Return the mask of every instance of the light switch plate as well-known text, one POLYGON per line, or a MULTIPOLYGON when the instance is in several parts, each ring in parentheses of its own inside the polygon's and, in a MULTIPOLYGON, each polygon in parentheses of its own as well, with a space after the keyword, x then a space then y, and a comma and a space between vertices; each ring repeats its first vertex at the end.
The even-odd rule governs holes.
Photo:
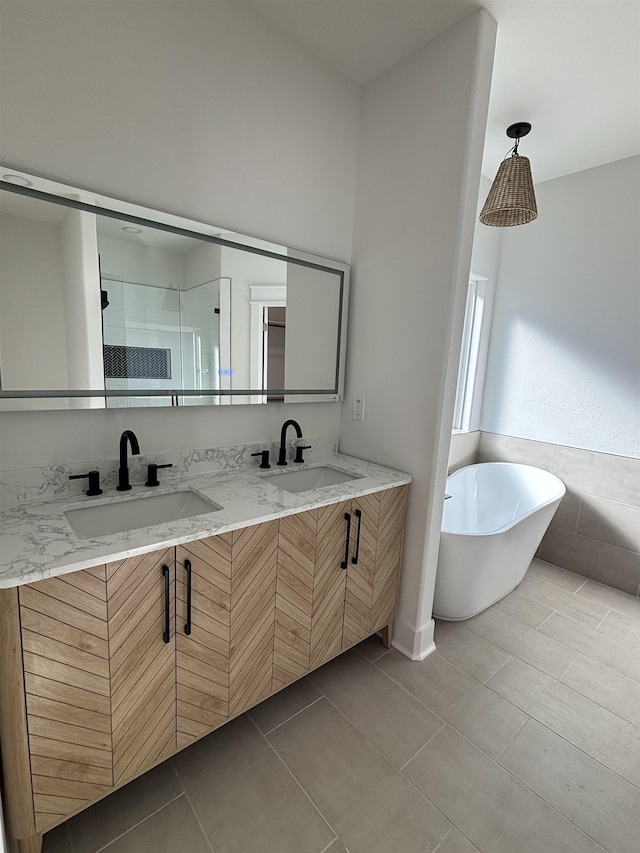
POLYGON ((353 403, 352 416, 354 420, 359 421, 364 421, 365 398, 363 397, 353 396, 353 403))

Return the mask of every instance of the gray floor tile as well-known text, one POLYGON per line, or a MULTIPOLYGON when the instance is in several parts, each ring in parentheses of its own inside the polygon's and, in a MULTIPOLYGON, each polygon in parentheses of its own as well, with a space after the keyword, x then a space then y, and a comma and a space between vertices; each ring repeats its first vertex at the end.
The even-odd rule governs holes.
POLYGON ((373 661, 381 657, 381 656, 389 651, 382 643, 380 635, 374 634, 358 644, 355 648, 361 654, 368 660, 373 661))
POLYGON ((559 735, 633 784, 640 785, 640 731, 628 722, 522 661, 512 659, 488 682, 488 686, 559 735))
POLYGON ((443 722, 421 703, 354 651, 344 654, 310 675, 312 681, 324 694, 366 737, 398 767, 402 767, 442 726, 443 722))
POLYGON ((464 696, 464 700, 451 706, 444 715, 447 723, 470 740, 477 746, 493 758, 498 758, 528 720, 528 715, 485 686, 478 686, 464 696))
POLYGON ((585 583, 585 578, 573 572, 569 571, 536 558, 534 558, 529 568, 525 577, 531 576, 536 577, 556 585, 570 592, 575 592, 585 583))
MULTIPOLYGON (((231 722, 178 755, 173 760, 188 797, 214 850, 218 853, 318 853, 331 842, 334 835, 261 734, 247 717, 243 716, 231 722)), ((312 705, 294 721, 316 706, 312 705)))
POLYGON ((560 680, 576 691, 628 721, 640 727, 640 683, 622 675, 611 668, 582 655, 578 654, 575 660, 560 680))
POLYGON ((610 641, 601 633, 597 630, 568 618, 559 613, 555 613, 537 630, 541 633, 557 640, 574 650, 581 653, 614 669, 627 677, 640 680, 640 658, 636 644, 619 643, 610 641))
POLYGON ((441 844, 437 849, 437 853, 477 853, 477 848, 473 845, 453 826, 449 833, 441 844))
POLYGON ((377 663, 379 667, 443 719, 492 756, 500 755, 526 721, 527 715, 472 678, 459 670, 436 653, 421 662, 410 661, 395 650, 377 663))
POLYGON ((68 824, 65 822, 44 835, 42 853, 72 853, 71 843, 68 831, 68 824))
POLYGON ((518 588, 495 604, 494 608, 533 628, 537 628, 553 612, 553 608, 547 606, 527 596, 520 591, 522 583, 518 588))
POLYGON ((500 763, 527 786, 612 853, 638 853, 640 849, 640 791, 538 722, 531 719, 502 756, 500 763))
POLYGON ((170 763, 165 762, 158 766, 71 819, 67 824, 73 846, 74 853, 87 853, 98 850, 174 799, 182 793, 183 789, 170 763))
POLYGON ((453 703, 459 702, 468 692, 477 687, 480 683, 448 662, 437 653, 430 654, 424 661, 412 661, 394 649, 375 665, 441 717, 453 703))
POLYGON ((434 638, 438 654, 457 667, 483 683, 498 670, 501 665, 508 659, 509 654, 492 643, 479 637, 461 622, 451 622, 437 619, 434 638))
MULTIPOLYGON (((148 818, 104 849, 106 853, 174 853, 178 850, 193 853, 211 853, 211 850, 200 828, 186 797, 183 795, 148 818)), ((79 848, 74 848, 80 853, 79 848)))
POLYGON ((578 595, 601 604, 617 611, 629 617, 640 620, 640 601, 637 597, 589 579, 580 589, 577 594, 578 595))
POLYGON ((607 614, 598 627, 598 634, 614 644, 627 644, 632 647, 635 646, 636 652, 640 657, 640 621, 629 617, 612 610, 607 614))
POLYGON ((562 589, 555 585, 534 576, 526 576, 518 588, 519 592, 532 599, 575 620, 597 627, 606 615, 609 609, 606 605, 590 600, 562 589))
POLYGON ((340 840, 336 839, 323 853, 346 853, 346 849, 340 840))
POLYGON ((346 719, 325 700, 321 700, 273 732, 268 738, 284 761, 313 800, 351 853, 388 853, 391 849, 409 853, 426 853, 433 850, 451 826, 346 719))
MULTIPOLYGON (((467 621, 469 629, 488 639, 510 653, 554 677, 559 677, 566 669, 575 656, 575 652, 566 646, 501 612, 494 609, 490 609, 467 621)), ((547 620, 540 630, 550 621, 547 620)))
POLYGON ((251 710, 250 715, 261 731, 265 734, 305 708, 322 696, 307 677, 293 683, 251 710))
POLYGON ((548 806, 489 758, 448 726, 440 732, 408 765, 406 773, 432 803, 445 814, 459 830, 481 850, 494 853, 595 853, 600 849, 583 834, 548 806))
POLYGON ((395 850, 404 853, 431 853, 450 829, 451 824, 404 778, 398 776, 384 792, 374 792, 366 808, 344 831, 342 835, 350 853, 388 853, 395 850))

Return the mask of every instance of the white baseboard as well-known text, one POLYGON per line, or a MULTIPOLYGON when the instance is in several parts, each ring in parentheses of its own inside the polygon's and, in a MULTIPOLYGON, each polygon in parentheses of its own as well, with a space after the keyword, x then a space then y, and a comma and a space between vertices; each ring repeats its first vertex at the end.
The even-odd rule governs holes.
POLYGON ((422 661, 435 650, 434 635, 435 623, 432 619, 419 629, 412 627, 399 617, 395 618, 393 629, 392 646, 404 655, 412 660, 422 661))

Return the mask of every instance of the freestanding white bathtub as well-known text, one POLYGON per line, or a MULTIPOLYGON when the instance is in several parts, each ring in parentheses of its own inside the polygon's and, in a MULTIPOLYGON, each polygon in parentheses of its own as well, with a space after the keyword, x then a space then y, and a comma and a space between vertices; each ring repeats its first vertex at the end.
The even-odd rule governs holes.
POLYGON ((448 478, 446 491, 451 497, 445 500, 434 600, 434 617, 449 620, 462 620, 476 615, 509 593, 520 583, 565 492, 565 487, 561 480, 549 472, 528 465, 495 462, 471 465, 457 471, 448 478))

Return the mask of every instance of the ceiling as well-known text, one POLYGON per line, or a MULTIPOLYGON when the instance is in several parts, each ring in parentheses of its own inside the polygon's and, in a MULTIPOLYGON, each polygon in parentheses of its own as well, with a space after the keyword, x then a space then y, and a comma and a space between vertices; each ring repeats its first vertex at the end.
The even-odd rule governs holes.
POLYGON ((520 153, 530 157, 535 183, 545 181, 640 153, 640 0, 247 0, 256 11, 352 81, 363 85, 450 27, 484 6, 499 24, 482 173, 491 178, 512 143, 504 134, 509 123, 528 120, 534 128, 520 146, 520 153))

